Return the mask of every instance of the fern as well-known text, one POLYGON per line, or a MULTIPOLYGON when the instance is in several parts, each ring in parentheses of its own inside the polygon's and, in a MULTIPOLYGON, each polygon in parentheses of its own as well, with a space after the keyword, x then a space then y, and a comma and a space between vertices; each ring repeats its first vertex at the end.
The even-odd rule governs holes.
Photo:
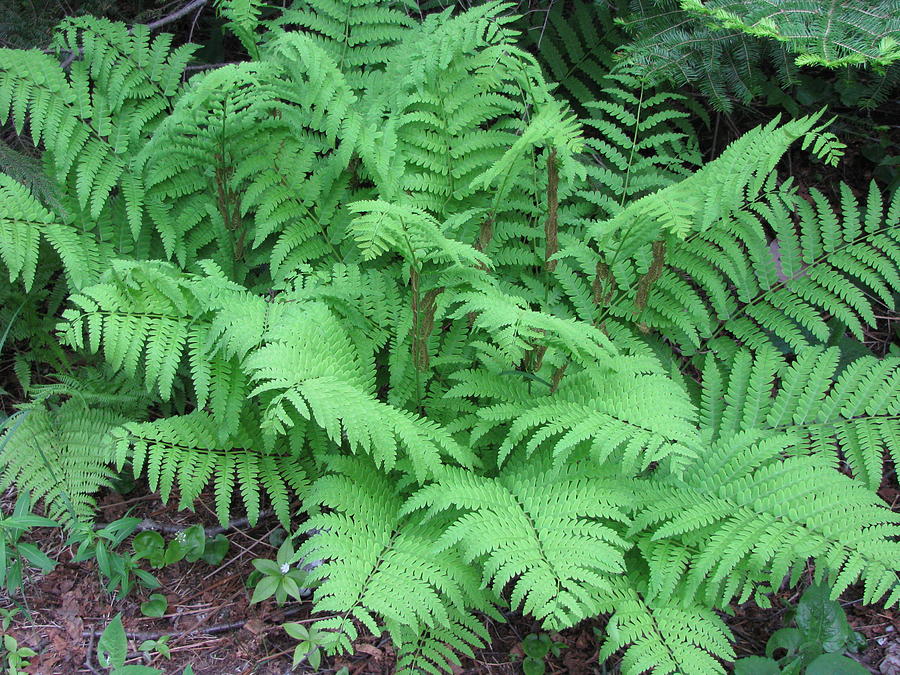
POLYGON ((701 674, 726 672, 716 659, 733 660, 735 656, 730 644, 732 635, 719 616, 700 605, 654 605, 632 588, 615 588, 610 610, 614 613, 605 629, 607 635, 598 657, 603 661, 610 657, 616 650, 627 647, 620 665, 622 673, 641 673, 650 670, 661 675, 668 673, 692 673, 701 674))
POLYGON ((650 564, 649 590, 663 603, 674 597, 712 605, 728 603, 733 598, 740 601, 778 587, 788 573, 794 585, 802 568, 797 566, 810 558, 816 562, 816 579, 830 575, 834 598, 858 579, 865 580, 865 602, 886 601, 890 606, 900 598, 900 582, 894 569, 898 544, 884 536, 897 531, 897 517, 864 487, 837 472, 819 456, 782 457, 794 440, 789 433, 763 438, 751 432, 724 437, 712 446, 702 466, 696 463, 683 479, 655 480, 641 513, 636 514, 631 529, 650 564), (839 491, 843 500, 837 503, 827 495, 839 491), (722 486, 709 492, 708 485, 722 486))
MULTIPOLYGON (((657 0, 651 3, 632 3, 633 14, 620 20, 635 39, 623 48, 624 61, 628 69, 654 82, 666 79, 679 84, 695 84, 717 109, 729 111, 735 99, 746 103, 763 91, 765 81, 763 64, 774 64, 782 87, 797 83, 798 66, 816 65, 831 68, 868 67, 876 71, 873 83, 868 85, 870 103, 886 100, 885 91, 896 78, 899 24, 889 2, 872 2, 863 10, 852 4, 829 3, 812 0, 781 0, 763 3, 740 0, 715 0, 704 2, 697 0, 657 0)), ((862 88, 867 79, 858 77, 862 88)))
POLYGON ((623 551, 628 547, 614 526, 625 520, 633 495, 619 479, 572 468, 561 471, 542 471, 533 464, 515 471, 507 471, 496 479, 479 478, 461 470, 447 469, 435 484, 418 492, 405 507, 406 511, 428 507, 429 516, 454 506, 458 514, 435 542, 435 551, 442 551, 458 545, 466 562, 478 560, 495 593, 499 593, 512 581, 510 604, 536 616, 550 629, 566 628, 599 611, 598 596, 603 597, 609 586, 608 578, 624 571, 623 551))
POLYGON ((490 608, 491 595, 480 587, 479 579, 457 554, 449 553, 435 558, 431 545, 441 532, 440 524, 404 514, 403 504, 388 479, 367 462, 348 458, 334 459, 333 466, 338 473, 317 480, 307 504, 327 506, 328 512, 310 516, 307 525, 319 531, 298 549, 300 559, 326 559, 311 574, 311 581, 322 580, 315 596, 316 611, 335 615, 318 622, 316 626, 336 632, 332 651, 347 649, 358 634, 354 619, 373 632, 379 632, 379 624, 387 626, 401 652, 400 659, 409 665, 436 660, 440 668, 453 658, 451 650, 435 651, 425 631, 433 631, 432 635, 447 635, 449 643, 464 651, 486 637, 485 630, 460 615, 468 609, 477 608, 496 614, 490 608), (401 595, 395 591, 398 587, 405 589, 401 595))
POLYGON ((277 517, 286 525, 290 520, 289 490, 303 494, 308 482, 302 467, 287 448, 264 449, 267 443, 259 434, 259 426, 250 420, 238 430, 224 447, 219 438, 218 428, 211 415, 199 412, 142 423, 126 423, 112 433, 117 467, 120 471, 129 460, 135 478, 146 474, 151 489, 158 492, 167 501, 173 488, 178 487, 180 508, 190 508, 208 483, 213 482, 216 511, 223 525, 228 522, 233 491, 240 490, 244 509, 251 523, 256 523, 260 513, 260 493, 264 491, 277 517))
POLYGON ((835 348, 811 348, 803 351, 791 365, 787 365, 781 355, 771 349, 763 350, 754 358, 749 351, 739 351, 728 363, 727 376, 719 363, 709 359, 704 370, 704 381, 711 389, 704 397, 701 412, 705 425, 715 437, 754 430, 796 434, 795 453, 817 455, 836 468, 840 459, 846 460, 854 476, 873 491, 881 485, 883 456, 886 451, 896 458, 895 438, 900 428, 897 416, 897 369, 900 365, 895 358, 862 357, 842 366, 840 352, 835 348), (772 395, 776 380, 783 382, 772 395))
POLYGON ((865 326, 873 326, 878 305, 894 308, 894 297, 900 286, 897 227, 900 210, 896 196, 887 206, 874 183, 863 205, 844 184, 841 188, 841 213, 837 213, 821 193, 813 188, 811 203, 790 196, 751 204, 712 230, 689 237, 667 257, 668 270, 663 271, 650 292, 646 307, 671 326, 670 331, 688 349, 705 343, 715 349, 727 349, 731 340, 756 348, 766 344, 794 350, 831 339, 830 317, 860 340, 865 326), (775 233, 774 245, 765 234, 766 228, 775 233), (699 293, 683 280, 688 273, 699 293), (673 305, 685 309, 679 317, 672 311, 673 305), (792 211, 800 218, 796 224, 792 211))
MULTIPOLYGON (((238 509, 254 523, 269 506, 299 544, 296 562, 312 565, 314 616, 329 654, 348 651, 364 630, 390 636, 400 672, 446 672, 487 642, 483 616, 499 619, 502 606, 529 615, 546 630, 559 630, 600 614, 608 615, 600 658, 624 649, 623 673, 716 673, 735 657, 723 618, 736 602, 768 606, 768 596, 809 569, 837 595, 859 581, 867 603, 898 604, 897 518, 877 497, 886 456, 898 463, 897 356, 874 358, 857 343, 900 287, 899 202, 873 184, 864 200, 844 185, 834 205, 813 186, 801 195, 775 169, 793 143, 832 166, 844 147, 818 115, 761 125, 702 167, 684 96, 611 69, 611 57, 597 40, 611 17, 591 5, 558 7, 533 32, 501 2, 436 10, 375 0, 294 2, 284 11, 253 1, 223 0, 216 5, 250 58, 184 79, 183 68, 195 49, 144 29, 90 19, 67 21, 57 30, 54 47, 81 55, 67 70, 40 51, 0 50, 0 119, 39 150, 47 189, 32 179, 36 164, 0 176, 0 260, 10 281, 0 294, 16 378, 32 398, 8 422, 0 440, 0 483, 32 491, 52 514, 73 523, 90 519, 96 491, 126 469, 187 510, 209 494, 223 523, 238 509)), ((762 29, 793 34, 789 19, 762 29)), ((710 20, 734 22, 719 3, 710 20)))
POLYGON ((121 414, 108 410, 88 408, 83 402, 73 398, 53 409, 39 404, 21 410, 6 421, 4 434, 0 437, 0 468, 2 475, 0 482, 4 489, 14 483, 19 489, 30 491, 35 499, 43 501, 49 517, 71 525, 91 522, 96 507, 95 494, 103 487, 111 485, 111 478, 109 432, 124 420, 121 414))
POLYGON ((341 71, 345 73, 354 88, 363 87, 383 69, 391 53, 391 47, 403 39, 415 23, 402 9, 415 7, 406 0, 387 2, 379 0, 365 0, 349 3, 336 0, 301 0, 295 2, 267 25, 273 28, 272 35, 278 35, 280 31, 301 31, 308 34, 328 52, 341 71))

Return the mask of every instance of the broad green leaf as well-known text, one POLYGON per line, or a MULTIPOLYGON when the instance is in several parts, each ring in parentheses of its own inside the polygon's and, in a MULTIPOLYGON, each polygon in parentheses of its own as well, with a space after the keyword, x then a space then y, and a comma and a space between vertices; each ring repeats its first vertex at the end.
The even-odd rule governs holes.
POLYGON ((160 617, 164 615, 168 606, 168 602, 165 596, 158 594, 151 594, 148 600, 142 603, 141 604, 141 613, 148 617, 160 617))
POLYGON ((124 664, 127 654, 127 639, 120 613, 106 626, 97 643, 97 659, 102 667, 120 669, 124 664))

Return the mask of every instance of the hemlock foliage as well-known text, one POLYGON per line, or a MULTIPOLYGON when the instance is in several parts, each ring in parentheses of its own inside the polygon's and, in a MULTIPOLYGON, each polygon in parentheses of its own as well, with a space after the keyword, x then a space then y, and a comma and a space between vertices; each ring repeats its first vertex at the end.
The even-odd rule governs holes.
POLYGON ((900 81, 900 15, 893 0, 874 0, 864 3, 805 0, 627 0, 630 11, 617 20, 632 38, 624 44, 621 55, 630 68, 653 82, 694 83, 718 110, 730 110, 735 100, 746 103, 773 87, 766 71, 772 71, 783 89, 800 82, 801 67, 819 67, 837 70, 857 87, 856 102, 864 107, 875 107, 888 100, 900 81))
POLYGON ((577 56, 581 36, 555 18, 540 49, 526 51, 504 4, 492 2, 461 12, 408 13, 401 2, 315 0, 263 21, 258 2, 218 3, 251 60, 182 78, 194 46, 172 47, 172 37, 91 18, 69 19, 58 27, 54 46, 83 53, 64 70, 56 56, 33 50, 0 50, 0 118, 42 150, 43 185, 0 173, 0 262, 9 280, 0 297, 10 340, 32 348, 14 363, 20 386, 33 399, 9 420, 0 440, 2 479, 42 497, 51 515, 73 522, 92 518, 93 493, 125 469, 186 509, 209 487, 223 523, 238 508, 254 522, 267 503, 287 527, 303 514, 298 559, 317 560, 315 605, 332 652, 349 649, 361 629, 391 634, 402 672, 440 672, 488 639, 478 613, 500 618, 503 607, 530 613, 549 631, 610 613, 601 659, 624 647, 623 673, 714 673, 734 658, 729 630, 717 611, 797 583, 810 560, 834 596, 862 581, 866 603, 900 603, 898 519, 876 496, 886 452, 900 462, 900 358, 865 356, 846 348, 900 292, 900 198, 872 187, 863 199, 841 185, 837 201, 814 189, 802 196, 774 167, 793 143, 831 164, 841 152, 822 114, 759 126, 703 167, 680 96, 607 71, 603 54, 577 56), (56 315, 55 339, 48 339, 44 314, 56 315))

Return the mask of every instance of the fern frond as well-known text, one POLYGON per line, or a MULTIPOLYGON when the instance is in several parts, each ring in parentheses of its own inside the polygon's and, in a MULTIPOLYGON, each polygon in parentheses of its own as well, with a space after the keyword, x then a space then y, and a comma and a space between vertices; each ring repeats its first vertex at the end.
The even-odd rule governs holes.
POLYGON ((743 433, 725 436, 711 446, 709 454, 684 472, 684 478, 654 481, 641 512, 635 516, 631 533, 645 532, 644 554, 655 560, 654 547, 684 544, 692 551, 686 565, 652 565, 650 585, 659 594, 700 602, 710 605, 726 604, 738 596, 743 601, 761 584, 777 589, 788 572, 798 573, 809 557, 816 563, 817 579, 828 574, 833 584, 832 597, 836 597, 850 584, 861 578, 866 581, 866 602, 877 602, 886 596, 888 606, 900 601, 900 581, 894 568, 900 546, 895 540, 900 518, 891 512, 864 486, 839 473, 821 456, 786 456, 798 441, 792 434, 743 433))
POLYGON ((257 30, 260 24, 260 17, 263 7, 263 0, 216 0, 216 8, 226 20, 225 25, 239 40, 252 58, 258 58, 259 54, 257 30))
POLYGON ((405 514, 424 508, 430 517, 453 508, 454 521, 437 540, 437 550, 448 553, 458 546, 466 562, 479 562, 484 571, 484 580, 498 594, 512 581, 510 604, 532 614, 552 631, 567 627, 598 612, 602 600, 611 590, 609 579, 624 571, 624 551, 629 547, 618 531, 619 524, 626 523, 634 497, 627 482, 576 465, 550 470, 532 463, 505 470, 498 478, 481 477, 449 466, 439 474, 436 482, 418 491, 403 508, 405 514))
POLYGON ((302 494, 308 482, 302 466, 294 456, 284 448, 264 449, 266 444, 259 431, 259 420, 243 420, 237 433, 225 443, 221 443, 219 426, 211 415, 199 411, 187 415, 175 416, 142 423, 128 422, 112 432, 116 464, 120 471, 129 460, 135 478, 146 474, 151 490, 158 491, 163 501, 167 501, 173 489, 178 488, 180 509, 191 508, 208 484, 212 482, 216 498, 216 513, 223 524, 228 523, 233 490, 239 491, 250 522, 255 524, 260 512, 261 485, 279 519, 286 526, 290 520, 289 489, 302 494))
POLYGON ((379 466, 388 471, 396 465, 398 450, 403 452, 418 480, 423 480, 437 471, 442 462, 442 456, 448 456, 465 465, 473 465, 478 461, 470 451, 457 443, 438 425, 407 411, 380 402, 371 392, 374 384, 356 353, 353 343, 325 306, 311 304, 297 309, 292 323, 284 316, 279 324, 271 327, 262 345, 248 356, 245 366, 255 388, 249 395, 259 397, 264 401, 263 427, 282 433, 295 424, 294 415, 313 421, 324 429, 333 443, 371 454, 379 466))
POLYGON ((311 0, 288 7, 279 16, 268 24, 273 29, 272 34, 277 36, 281 32, 302 32, 309 35, 329 53, 342 72, 346 73, 354 89, 364 88, 374 79, 380 76, 392 52, 391 48, 407 36, 416 23, 402 8, 419 9, 405 0, 397 2, 381 0, 359 0, 352 2, 342 2, 338 0, 311 0))
POLYGON ((433 543, 441 532, 440 523, 402 512, 403 501, 395 483, 366 460, 345 457, 333 459, 332 466, 338 473, 322 477, 314 483, 307 505, 324 507, 325 511, 311 515, 306 524, 317 532, 299 547, 297 557, 303 560, 325 560, 311 574, 310 581, 322 581, 314 596, 314 612, 334 615, 318 622, 316 626, 339 633, 336 647, 345 650, 358 635, 354 619, 376 634, 387 628, 408 667, 421 663, 452 658, 448 650, 434 652, 434 635, 451 635, 450 644, 464 651, 484 637, 484 630, 473 627, 474 622, 463 616, 475 609, 495 613, 490 607, 491 594, 481 588, 477 574, 454 552, 448 551, 438 557, 433 556, 433 543))
POLYGON ((638 592, 620 582, 615 590, 615 602, 610 604, 613 614, 605 629, 605 638, 598 657, 602 663, 620 648, 626 648, 624 657, 619 666, 623 675, 637 675, 649 671, 656 675, 682 674, 703 675, 726 672, 719 661, 733 661, 732 634, 717 614, 700 605, 661 605, 650 602, 638 592))
POLYGON ((66 223, 38 202, 27 188, 4 174, 0 174, 0 259, 8 269, 10 283, 20 278, 26 290, 30 290, 34 281, 41 241, 45 241, 55 250, 62 262, 71 288, 77 290, 95 281, 99 276, 102 266, 100 249, 94 239, 66 223))
POLYGON ((687 311, 681 322, 692 327, 696 339, 706 339, 713 348, 724 348, 731 339, 757 349, 764 345, 784 345, 795 351, 829 339, 833 329, 826 323, 830 317, 859 340, 863 337, 863 326, 874 326, 877 303, 893 308, 900 285, 900 203, 896 196, 886 209, 879 191, 873 184, 863 205, 844 186, 839 215, 820 192, 812 188, 812 203, 792 198, 788 202, 800 217, 798 226, 781 198, 755 204, 727 219, 708 232, 692 236, 667 257, 668 268, 651 290, 647 307, 658 312, 649 322, 654 325, 672 325, 661 311, 675 300, 687 311), (777 235, 773 243, 768 242, 764 228, 771 228, 777 235), (683 275, 689 275, 702 294, 691 290, 683 275))
POLYGON ((523 399, 489 405, 488 390, 482 390, 475 379, 469 386, 459 385, 447 392, 446 397, 477 392, 483 403, 477 412, 479 434, 486 432, 495 426, 509 424, 509 429, 498 449, 497 463, 501 464, 515 450, 523 450, 529 456, 539 448, 551 448, 555 466, 561 466, 586 455, 599 465, 611 464, 625 475, 636 475, 652 464, 668 459, 676 468, 684 457, 693 457, 698 439, 693 423, 693 408, 683 391, 670 378, 630 368, 626 357, 621 357, 618 371, 589 370, 580 374, 567 376, 555 391, 547 388, 544 396, 532 394, 523 399))
POLYGON ((4 489, 13 484, 21 491, 29 491, 35 500, 43 501, 48 517, 71 525, 92 521, 96 507, 95 492, 112 484, 112 450, 110 431, 124 420, 122 414, 101 408, 89 407, 74 397, 54 409, 38 404, 22 410, 6 421, 4 434, 0 437, 0 484, 4 489))

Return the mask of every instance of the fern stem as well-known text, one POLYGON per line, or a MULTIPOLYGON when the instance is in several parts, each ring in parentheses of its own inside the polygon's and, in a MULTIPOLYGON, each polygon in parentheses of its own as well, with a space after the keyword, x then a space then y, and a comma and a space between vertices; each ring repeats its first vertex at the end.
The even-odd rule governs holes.
POLYGON ((557 152, 555 147, 551 147, 547 162, 547 173, 548 177, 547 190, 547 197, 548 213, 545 225, 545 270, 550 276, 556 267, 557 261, 551 258, 559 251, 558 238, 558 186, 559 180, 557 162, 557 152))

